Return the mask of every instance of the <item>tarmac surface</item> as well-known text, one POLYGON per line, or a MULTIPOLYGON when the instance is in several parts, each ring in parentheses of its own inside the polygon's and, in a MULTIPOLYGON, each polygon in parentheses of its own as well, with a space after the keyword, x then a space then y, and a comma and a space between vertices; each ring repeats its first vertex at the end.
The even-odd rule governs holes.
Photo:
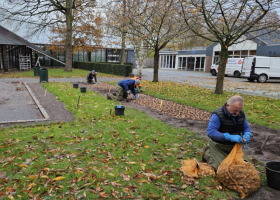
POLYGON ((15 121, 19 122, 22 120, 29 120, 42 119, 42 115, 40 111, 38 110, 37 106, 26 88, 24 84, 18 81, 6 82, 1 81, 0 88, 1 92, 0 93, 0 121, 4 123, 6 120, 6 122, 15 121))
MULTIPOLYGON (((43 101, 42 94, 37 94, 25 85, 31 85, 36 83, 40 85, 38 78, 0 78, 0 124, 14 122, 39 121, 47 120, 48 116, 48 112, 44 110, 44 106, 40 105, 40 101, 43 101)), ((280 98, 280 80, 270 81, 267 83, 252 83, 243 78, 225 77, 224 86, 224 90, 232 91, 250 95, 274 98, 280 98)), ((181 83, 181 84, 196 85, 214 90, 216 85, 216 77, 213 77, 209 72, 198 72, 182 71, 166 69, 159 69, 159 81, 171 81, 181 83)), ((85 78, 49 78, 49 82, 85 82, 85 78)), ((142 80, 153 80, 153 68, 146 68, 142 70, 142 80)), ((126 78, 98 78, 98 81, 118 81, 126 78)), ((137 70, 133 69, 133 74, 137 75, 137 70)))

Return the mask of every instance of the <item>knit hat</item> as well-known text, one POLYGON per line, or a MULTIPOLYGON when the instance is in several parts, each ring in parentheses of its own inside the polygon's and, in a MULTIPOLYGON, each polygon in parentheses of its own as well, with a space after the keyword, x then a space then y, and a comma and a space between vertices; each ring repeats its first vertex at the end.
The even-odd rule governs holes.
POLYGON ((135 82, 136 85, 140 85, 140 80, 138 79, 136 79, 135 82))
POLYGON ((95 70, 92 70, 92 73, 95 73, 95 70))

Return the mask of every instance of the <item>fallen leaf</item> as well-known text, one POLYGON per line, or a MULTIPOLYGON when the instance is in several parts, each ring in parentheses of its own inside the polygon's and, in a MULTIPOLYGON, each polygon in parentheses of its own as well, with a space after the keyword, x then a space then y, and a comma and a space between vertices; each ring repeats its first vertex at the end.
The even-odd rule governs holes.
POLYGON ((61 176, 55 178, 51 180, 56 181, 57 181, 65 179, 65 177, 61 176))
POLYGON ((6 174, 6 171, 2 171, 0 175, 0 179, 1 179, 5 178, 6 174))

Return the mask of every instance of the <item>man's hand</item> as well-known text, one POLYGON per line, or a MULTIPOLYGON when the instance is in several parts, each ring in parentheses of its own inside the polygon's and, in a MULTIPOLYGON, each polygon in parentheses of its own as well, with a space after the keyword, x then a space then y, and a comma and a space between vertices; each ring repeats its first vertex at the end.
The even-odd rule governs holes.
POLYGON ((243 137, 246 141, 246 142, 244 143, 249 144, 252 137, 252 134, 249 132, 244 132, 243 137))
POLYGON ((97 84, 97 82, 94 83, 97 84))
POLYGON ((223 135, 225 136, 226 140, 233 142, 239 143, 243 143, 243 138, 241 136, 237 135, 231 135, 228 133, 224 133, 223 135))
POLYGON ((133 95, 135 96, 135 99, 137 99, 137 95, 133 95))

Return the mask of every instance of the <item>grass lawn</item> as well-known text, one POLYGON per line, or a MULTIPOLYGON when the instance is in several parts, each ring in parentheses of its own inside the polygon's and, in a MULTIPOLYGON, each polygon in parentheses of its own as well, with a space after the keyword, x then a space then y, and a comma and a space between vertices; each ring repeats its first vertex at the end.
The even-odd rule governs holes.
MULTIPOLYGON (((90 71, 79 69, 73 69, 72 72, 66 72, 65 73, 64 68, 48 68, 48 77, 51 78, 86 78, 86 77, 89 72, 90 71)), ((34 73, 33 68, 32 70, 19 72, 0 73, 0 78, 40 78, 38 77, 40 76, 34 77, 34 73)), ((102 73, 98 73, 97 77, 99 78, 106 77, 106 78, 113 77, 120 77, 120 76, 109 74, 102 73)))
MULTIPOLYGON (((280 129, 280 103, 279 99, 258 96, 254 96, 231 92, 225 91, 224 89, 224 93, 220 95, 215 94, 213 90, 207 89, 193 85, 184 85, 173 82, 165 82, 161 81, 156 83, 149 81, 142 81, 141 83, 145 93, 159 98, 164 99, 170 100, 175 102, 203 109, 211 112, 225 104, 229 97, 233 95, 241 95, 244 99, 244 110, 248 121, 255 124, 266 126, 271 128, 280 129)), ((115 85, 117 82, 108 82, 115 85)))
MULTIPOLYGON (((197 138, 194 133, 189 132, 185 129, 172 127, 148 116, 144 113, 129 108, 125 108, 125 116, 110 115, 110 109, 114 111, 114 107, 118 102, 111 101, 100 95, 92 92, 82 93, 78 90, 74 89, 70 83, 43 83, 44 87, 55 95, 57 99, 65 103, 66 107, 75 115, 76 120, 68 123, 57 123, 49 125, 40 125, 25 127, 17 127, 0 130, 0 159, 1 167, 0 198, 7 199, 75 199, 111 199, 115 198, 130 199, 216 199, 239 198, 238 194, 221 187, 215 177, 185 178, 180 170, 180 158, 197 158, 200 162, 202 153, 207 143, 207 138, 197 138), (76 107, 79 94, 81 97, 80 106, 76 107), (4 195, 11 193, 9 197, 4 195)), ((145 83, 145 88, 148 92, 152 86, 145 83)), ((259 170, 264 174, 264 167, 260 164, 259 170)), ((199 99, 197 96, 192 99, 199 99)), ((261 182, 264 184, 264 177, 261 182)))

